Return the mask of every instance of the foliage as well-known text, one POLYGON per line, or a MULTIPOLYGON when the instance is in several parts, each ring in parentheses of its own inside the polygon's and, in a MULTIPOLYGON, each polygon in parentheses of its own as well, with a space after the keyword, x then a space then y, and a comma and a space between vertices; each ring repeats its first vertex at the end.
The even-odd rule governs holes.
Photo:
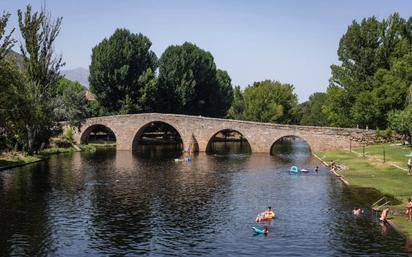
POLYGON ((22 41, 20 48, 24 59, 24 72, 26 80, 25 85, 25 101, 27 105, 27 114, 24 120, 26 122, 27 140, 25 145, 29 153, 40 150, 46 144, 52 134, 52 130, 56 127, 54 112, 53 113, 56 93, 57 83, 60 78, 60 68, 64 65, 61 56, 55 58, 54 51, 54 43, 59 33, 62 19, 61 17, 52 22, 50 17, 46 15, 44 10, 32 13, 31 6, 28 5, 24 13, 19 8, 18 13, 18 20, 21 33, 22 41))
POLYGON ((89 79, 91 91, 95 94, 101 106, 111 113, 133 113, 146 108, 145 106, 140 106, 141 90, 146 87, 146 83, 152 82, 147 79, 147 72, 156 70, 157 66, 157 58, 154 52, 150 50, 151 42, 148 38, 141 34, 135 34, 125 29, 117 29, 110 38, 105 39, 93 48, 89 79))
POLYGON ((157 99, 156 99, 158 91, 158 82, 154 72, 149 67, 139 78, 139 84, 144 85, 140 90, 140 97, 139 101, 141 109, 144 112, 152 112, 156 110, 156 103, 157 99))
POLYGON ((398 110, 395 110, 390 112, 388 117, 389 127, 400 134, 405 136, 408 141, 412 140, 411 139, 412 131, 412 107, 409 107, 402 111, 398 110))
POLYGON ((0 149, 9 148, 14 148, 15 144, 20 145, 24 144, 26 137, 26 132, 25 119, 27 116, 29 111, 25 99, 26 91, 25 81, 23 76, 19 71, 16 66, 3 59, 0 62, 0 116, 0 149))
POLYGON ((85 92, 81 87, 81 91, 77 86, 78 82, 73 82, 65 82, 66 88, 58 88, 59 93, 55 100, 55 107, 54 112, 58 121, 66 121, 70 125, 75 127, 79 127, 85 118, 89 117, 89 109, 88 102, 85 96, 85 92))
POLYGON ((89 117, 95 117, 104 116, 109 114, 108 111, 104 107, 100 105, 99 101, 95 100, 93 101, 88 101, 87 106, 88 104, 89 117))
POLYGON ((293 92, 294 89, 292 85, 288 84, 283 84, 276 81, 264 80, 266 81, 256 82, 252 85, 249 85, 244 91, 244 95, 245 109, 243 115, 244 119, 253 121, 281 123, 290 123, 294 118, 294 110, 297 105, 297 96, 293 92))
POLYGON ((76 81, 73 81, 63 78, 59 80, 57 86, 57 94, 62 95, 65 90, 68 89, 72 91, 79 92, 83 92, 83 94, 85 93, 85 89, 80 83, 76 81))
POLYGON ((0 60, 4 59, 4 58, 14 44, 15 42, 16 41, 12 38, 11 37, 14 30, 13 28, 7 35, 6 33, 6 29, 7 25, 10 15, 11 14, 3 11, 2 15, 0 17, 0 60))
POLYGON ((240 88, 240 86, 235 86, 233 92, 233 99, 232 104, 228 111, 228 113, 226 117, 230 119, 242 120, 244 119, 245 103, 243 93, 240 88))
POLYGON ((162 55, 159 61, 158 93, 156 95, 157 103, 156 110, 161 112, 178 113, 193 115, 201 115, 215 117, 221 117, 225 115, 231 103, 232 96, 231 81, 226 71, 217 71, 212 55, 193 44, 187 42, 179 46, 169 46, 162 55))
POLYGON ((227 71, 217 69, 216 76, 217 82, 219 87, 218 90, 219 95, 217 95, 216 102, 216 112, 215 116, 220 117, 224 117, 231 106, 232 103, 234 99, 234 93, 231 81, 231 79, 227 71))
POLYGON ((317 92, 312 94, 309 98, 309 100, 301 104, 299 104, 297 113, 299 122, 299 124, 303 125, 320 126, 328 126, 327 116, 323 113, 322 108, 326 101, 326 93, 317 92))
POLYGON ((404 109, 408 89, 412 82, 411 76, 412 66, 411 52, 412 47, 412 19, 406 20, 402 18, 396 13, 380 21, 373 17, 363 20, 359 23, 354 20, 339 42, 338 55, 341 64, 331 66, 332 76, 327 93, 327 98, 323 110, 332 126, 355 126, 375 128, 385 128, 387 124, 387 116, 390 111, 404 109))

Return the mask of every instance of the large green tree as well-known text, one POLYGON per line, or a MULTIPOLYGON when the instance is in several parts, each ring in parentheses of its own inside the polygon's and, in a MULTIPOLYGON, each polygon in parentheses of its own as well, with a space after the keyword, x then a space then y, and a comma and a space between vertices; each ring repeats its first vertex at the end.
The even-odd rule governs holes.
POLYGON ((143 78, 148 76, 147 73, 153 74, 157 67, 157 58, 154 52, 150 50, 152 43, 147 37, 141 34, 132 33, 126 29, 117 29, 108 39, 106 38, 93 48, 89 79, 91 91, 95 94, 100 104, 111 113, 134 113, 148 108, 142 104, 146 103, 146 99, 142 99, 142 92, 147 87, 152 86, 151 81, 143 78))
POLYGON ((245 107, 242 117, 247 120, 263 122, 284 123, 292 123, 295 119, 295 112, 297 104, 297 95, 293 92, 294 88, 291 84, 283 84, 277 81, 264 80, 266 81, 256 82, 252 85, 249 85, 244 91, 244 99, 245 107))
POLYGON ((210 53, 201 49, 195 45, 187 42, 182 45, 168 47, 162 55, 159 61, 158 93, 156 94, 157 104, 156 109, 161 112, 178 113, 194 115, 200 115, 216 117, 221 117, 225 116, 233 98, 233 91, 229 75, 225 71, 217 70, 213 57, 210 53))
POLYGON ((27 149, 29 153, 37 151, 47 143, 56 125, 56 119, 54 112, 58 81, 60 78, 60 68, 64 65, 61 56, 55 56, 54 51, 54 43, 60 31, 62 18, 58 18, 54 21, 46 14, 45 10, 38 12, 32 12, 32 8, 29 4, 24 11, 18 9, 18 21, 22 39, 20 47, 24 59, 23 70, 25 81, 25 89, 24 100, 28 110, 26 118, 24 120, 26 124, 27 149))
POLYGON ((332 126, 355 126, 377 128, 384 128, 387 124, 387 115, 390 110, 404 108, 406 92, 411 79, 404 75, 407 68, 402 68, 405 64, 409 66, 408 56, 411 52, 412 40, 412 19, 404 20, 396 13, 381 21, 373 17, 364 19, 359 23, 354 20, 339 42, 338 55, 340 64, 331 66, 332 75, 327 93, 327 99, 323 110, 332 126))

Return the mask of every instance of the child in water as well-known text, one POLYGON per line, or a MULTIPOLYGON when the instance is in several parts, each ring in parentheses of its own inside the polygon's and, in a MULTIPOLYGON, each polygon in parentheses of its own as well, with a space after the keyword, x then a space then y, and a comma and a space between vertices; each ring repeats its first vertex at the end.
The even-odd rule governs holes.
POLYGON ((266 225, 263 230, 264 235, 265 234, 268 234, 269 232, 268 228, 266 225))

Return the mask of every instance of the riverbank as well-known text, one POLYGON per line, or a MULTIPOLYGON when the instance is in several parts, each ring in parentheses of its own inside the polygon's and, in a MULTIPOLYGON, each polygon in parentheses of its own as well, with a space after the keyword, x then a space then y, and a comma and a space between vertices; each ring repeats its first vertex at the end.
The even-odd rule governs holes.
POLYGON ((408 198, 412 197, 412 176, 406 176, 406 165, 407 157, 404 156, 412 151, 412 147, 392 144, 380 144, 352 149, 352 152, 345 150, 328 151, 315 153, 323 161, 329 163, 333 161, 343 168, 338 170, 335 174, 339 176, 349 185, 353 186, 374 188, 378 190, 383 194, 393 199, 389 205, 397 215, 392 215, 391 221, 398 230, 410 238, 412 237, 412 222, 406 220, 406 216, 403 215, 406 202, 408 198))
POLYGON ((44 149, 44 150, 37 154, 31 155, 26 154, 28 153, 13 151, 7 152, 0 155, 0 171, 12 168, 26 165, 32 163, 38 162, 46 159, 50 156, 56 154, 61 154, 77 152, 94 152, 98 148, 115 147, 115 144, 89 144, 87 145, 73 145, 72 147, 62 148, 58 148, 56 147, 44 149))

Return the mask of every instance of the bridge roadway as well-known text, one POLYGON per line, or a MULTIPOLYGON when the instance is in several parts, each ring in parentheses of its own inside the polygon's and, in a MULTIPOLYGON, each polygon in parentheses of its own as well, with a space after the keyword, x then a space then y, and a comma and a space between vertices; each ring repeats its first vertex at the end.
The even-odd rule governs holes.
POLYGON ((313 152, 343 148, 348 148, 351 146, 359 146, 363 143, 375 137, 375 131, 359 129, 289 125, 234 120, 174 114, 148 113, 141 114, 119 115, 98 117, 86 119, 79 129, 75 131, 74 136, 77 143, 85 143, 89 134, 96 125, 102 125, 111 129, 116 137, 116 144, 117 150, 132 150, 136 143, 135 139, 140 137, 146 127, 154 122, 163 122, 168 124, 175 128, 182 138, 184 151, 192 150, 194 145, 198 146, 198 151, 206 151, 208 144, 214 135, 223 130, 228 129, 236 131, 243 135, 250 145, 252 152, 259 153, 270 153, 272 145, 279 139, 285 136, 296 136, 301 138, 307 142, 313 152))

